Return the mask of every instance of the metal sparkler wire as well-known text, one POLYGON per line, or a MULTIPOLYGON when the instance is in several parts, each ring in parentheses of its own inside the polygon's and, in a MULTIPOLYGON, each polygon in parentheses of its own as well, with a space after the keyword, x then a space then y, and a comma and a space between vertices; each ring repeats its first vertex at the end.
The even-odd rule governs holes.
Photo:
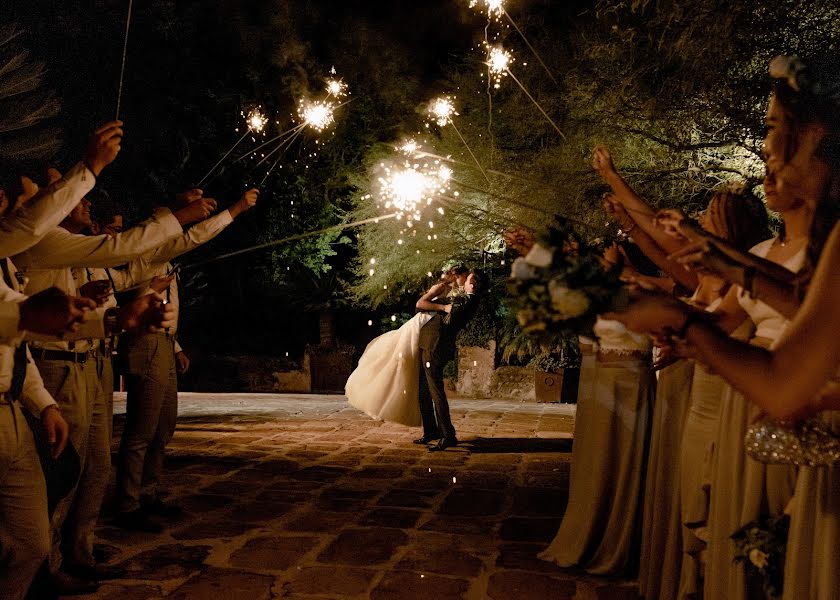
POLYGON ((129 33, 132 15, 133 4, 133 0, 129 0, 125 31, 124 37, 124 41, 119 79, 117 101, 116 103, 115 120, 119 120, 121 105, 121 98, 123 87, 127 50, 129 33))

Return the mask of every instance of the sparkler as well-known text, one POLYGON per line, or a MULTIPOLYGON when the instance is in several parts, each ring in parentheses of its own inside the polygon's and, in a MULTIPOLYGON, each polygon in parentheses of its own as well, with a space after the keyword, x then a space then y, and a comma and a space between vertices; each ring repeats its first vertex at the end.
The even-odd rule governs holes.
POLYGON ((200 187, 210 176, 224 161, 243 140, 250 134, 257 134, 262 133, 267 123, 267 119, 259 107, 253 109, 245 116, 246 130, 243 134, 233 145, 196 185, 196 187, 200 187))
POLYGON ((471 0, 469 5, 471 9, 482 3, 485 6, 489 19, 500 20, 503 15, 508 21, 540 64, 548 76, 555 85, 559 85, 556 79, 539 54, 509 14, 504 7, 504 0, 471 0))
POLYGON ((320 132, 325 129, 334 122, 334 111, 336 107, 333 103, 326 101, 321 101, 301 100, 299 106, 299 115, 303 120, 304 124, 320 132))
POLYGON ((488 61, 487 63, 490 74, 495 77, 496 82, 495 87, 499 88, 501 78, 508 74, 513 79, 546 119, 564 140, 567 138, 539 103, 512 72, 510 68, 513 58, 511 54, 500 46, 489 48, 488 61))
POLYGON ((328 95, 336 98, 340 98, 347 95, 347 85, 340 79, 331 78, 326 80, 326 88, 328 95))
POLYGON ((408 226, 412 226, 413 221, 419 221, 421 217, 421 210, 432 203, 436 199, 445 198, 449 191, 449 182, 452 173, 451 169, 437 161, 430 163, 423 163, 406 160, 393 167, 381 163, 382 174, 378 179, 379 186, 377 194, 386 209, 395 209, 399 217, 406 216, 408 226))
POLYGON ((121 105, 121 100, 124 78, 128 44, 128 40, 133 10, 133 0, 129 0, 128 7, 125 30, 123 50, 121 60, 121 65, 119 78, 115 120, 119 120, 121 105))
POLYGON ((435 119, 439 126, 444 127, 447 125, 451 125, 472 158, 485 180, 490 184, 490 181, 484 169, 478 160, 476 156, 455 124, 453 117, 458 115, 454 105, 453 99, 446 96, 443 96, 432 101, 429 107, 429 112, 435 119))

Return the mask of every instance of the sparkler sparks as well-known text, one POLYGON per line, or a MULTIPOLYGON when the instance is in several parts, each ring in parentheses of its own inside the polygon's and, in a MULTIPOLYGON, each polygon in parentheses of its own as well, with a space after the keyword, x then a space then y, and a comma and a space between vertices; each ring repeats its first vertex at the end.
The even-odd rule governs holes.
POLYGON ((336 98, 341 98, 347 94, 347 85, 340 79, 331 78, 326 80, 326 88, 328 95, 332 96, 336 98))
POLYGON ((495 88, 499 89, 502 78, 510 73, 510 66, 513 61, 511 53, 500 46, 490 47, 487 63, 490 75, 493 79, 495 88))
POLYGON ((453 99, 445 96, 443 96, 432 101, 429 107, 430 114, 435 118, 438 125, 443 127, 452 122, 452 117, 458 115, 454 106, 453 99))
POLYGON ((255 133, 262 133, 268 121, 264 114, 261 112, 260 108, 253 108, 248 114, 246 118, 246 123, 250 132, 255 133))
POLYGON ((303 120, 305 124, 319 132, 321 132, 334 122, 334 115, 335 105, 327 101, 313 101, 301 100, 299 111, 299 115, 303 120))
POLYGON ((470 8, 474 8, 479 5, 483 5, 486 10, 489 17, 498 19, 505 13, 504 4, 504 0, 471 0, 469 6, 470 8))
POLYGON ((422 209, 432 203, 435 199, 448 193, 451 170, 437 161, 430 163, 421 163, 406 161, 392 167, 382 163, 380 166, 384 173, 378 179, 379 188, 378 195, 384 203, 385 207, 397 210, 400 216, 406 216, 409 226, 412 226, 412 221, 419 221, 422 209))

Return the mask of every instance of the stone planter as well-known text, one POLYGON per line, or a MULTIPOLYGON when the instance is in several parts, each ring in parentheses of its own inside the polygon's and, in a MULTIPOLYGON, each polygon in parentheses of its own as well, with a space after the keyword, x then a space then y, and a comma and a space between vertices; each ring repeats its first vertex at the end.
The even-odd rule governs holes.
POLYGON ((490 397, 492 393, 491 386, 495 369, 495 361, 496 345, 495 341, 490 341, 487 347, 461 347, 458 351, 458 374, 457 391, 459 395, 467 397, 484 398, 490 397))

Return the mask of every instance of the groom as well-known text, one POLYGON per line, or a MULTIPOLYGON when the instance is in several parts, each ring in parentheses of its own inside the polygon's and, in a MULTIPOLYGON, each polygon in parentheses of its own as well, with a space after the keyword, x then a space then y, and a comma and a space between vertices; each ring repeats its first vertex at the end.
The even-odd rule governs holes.
POLYGON ((464 292, 468 295, 463 302, 457 301, 446 306, 446 312, 437 314, 421 328, 419 340, 420 360, 419 402, 424 431, 424 436, 414 442, 424 444, 434 440, 440 440, 430 451, 441 451, 458 443, 450 417, 449 406, 444 387, 443 376, 444 366, 455 357, 457 334, 476 313, 480 292, 485 284, 481 273, 473 269, 469 274, 464 284, 464 292))

